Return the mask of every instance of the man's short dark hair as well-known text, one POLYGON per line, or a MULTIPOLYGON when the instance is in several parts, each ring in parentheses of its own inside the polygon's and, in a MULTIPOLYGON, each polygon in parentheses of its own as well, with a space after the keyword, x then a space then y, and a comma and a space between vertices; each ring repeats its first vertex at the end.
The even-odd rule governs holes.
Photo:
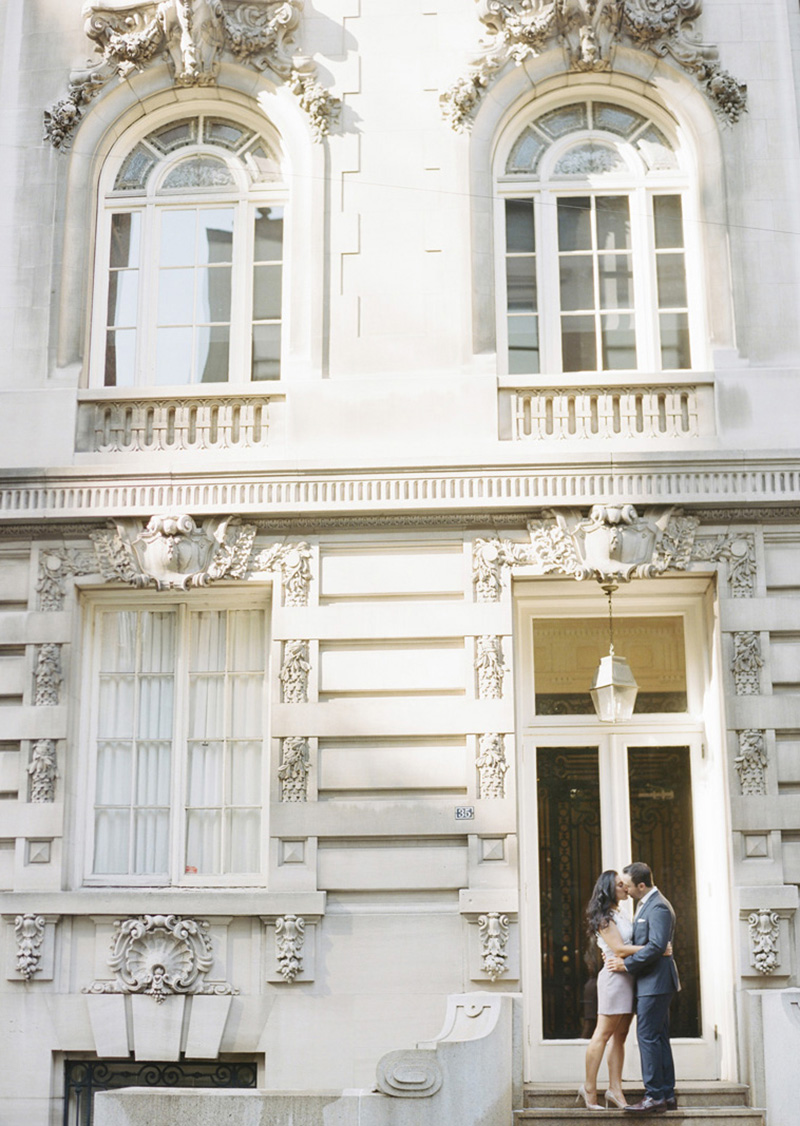
POLYGON ((643 884, 647 887, 653 887, 652 873, 650 868, 645 862, 634 862, 623 868, 623 873, 629 876, 633 884, 636 886, 643 884))

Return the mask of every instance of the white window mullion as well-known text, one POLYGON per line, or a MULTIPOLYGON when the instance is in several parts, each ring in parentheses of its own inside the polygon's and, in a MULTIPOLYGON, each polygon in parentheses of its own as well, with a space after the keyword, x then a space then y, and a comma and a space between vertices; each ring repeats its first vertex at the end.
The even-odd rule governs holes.
POLYGON ((652 194, 641 187, 631 193, 632 213, 632 236, 634 283, 635 317, 637 340, 637 366, 640 371, 656 372, 661 370, 659 347, 658 316, 655 274, 652 202, 652 194))
POLYGON ((185 874, 186 852, 186 830, 188 722, 190 629, 190 616, 186 605, 182 603, 177 606, 176 636, 174 713, 171 776, 170 851, 170 867, 172 883, 182 883, 185 874))
POLYGON ((146 206, 143 252, 143 273, 148 280, 141 296, 141 336, 137 367, 139 384, 149 386, 154 384, 156 331, 159 271, 160 215, 151 199, 146 206))
POLYGON ((541 239, 541 252, 539 256, 540 330, 540 350, 543 372, 558 372, 562 370, 559 263, 557 223, 557 196, 543 189, 537 198, 539 219, 537 234, 541 239))

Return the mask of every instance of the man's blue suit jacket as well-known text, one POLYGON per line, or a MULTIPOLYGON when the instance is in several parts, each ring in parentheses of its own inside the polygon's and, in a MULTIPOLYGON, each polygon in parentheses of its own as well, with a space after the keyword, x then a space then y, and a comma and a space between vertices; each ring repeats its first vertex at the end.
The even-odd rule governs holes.
POLYGON ((673 939, 675 928, 675 913, 669 902, 657 889, 636 913, 631 944, 643 947, 638 952, 625 958, 624 962, 627 972, 635 976, 638 997, 677 992, 680 988, 678 972, 672 956, 663 956, 667 946, 673 939))

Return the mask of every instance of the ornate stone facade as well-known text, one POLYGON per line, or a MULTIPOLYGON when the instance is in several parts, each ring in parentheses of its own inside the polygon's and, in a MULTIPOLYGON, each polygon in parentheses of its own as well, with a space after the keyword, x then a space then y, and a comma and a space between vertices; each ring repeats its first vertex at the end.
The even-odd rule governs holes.
POLYGON ((115 975, 112 981, 98 980, 83 990, 87 993, 139 993, 152 996, 160 1004, 170 994, 196 994, 229 995, 239 991, 225 981, 206 981, 214 961, 214 954, 208 934, 209 922, 174 915, 146 914, 139 917, 116 921, 108 965, 115 975))
POLYGON ((772 974, 780 964, 779 935, 779 916, 765 907, 750 914, 748 918, 751 964, 758 973, 766 976, 772 974))
POLYGON ((739 755, 734 760, 740 784, 740 790, 743 795, 767 794, 766 773, 768 762, 764 742, 764 731, 752 730, 738 731, 739 745, 739 755))
POLYGON ((456 131, 467 130, 484 95, 494 78, 509 64, 518 65, 552 50, 563 50, 566 70, 600 73, 613 68, 616 48, 625 48, 669 60, 696 79, 720 116, 732 123, 737 121, 746 108, 746 87, 721 67, 715 47, 701 43, 693 33, 693 23, 702 13, 702 0, 562 0, 477 0, 479 17, 488 33, 466 73, 440 97, 444 116, 456 131))
POLYGON ((760 670, 763 666, 759 633, 748 631, 733 634, 734 646, 734 653, 731 669, 737 695, 758 695, 760 691, 760 670))
POLYGON ((312 575, 310 563, 312 555, 311 549, 307 543, 301 542, 296 544, 276 544, 259 552, 253 563, 253 572, 265 572, 276 571, 280 574, 283 583, 285 603, 288 606, 304 606, 308 604, 310 584, 312 575))
POLYGON ((40 647, 38 653, 35 674, 35 695, 34 702, 36 706, 56 706, 59 702, 60 688, 63 681, 63 676, 61 662, 61 645, 48 643, 40 647))
POLYGON ((58 776, 56 761, 56 742, 51 739, 39 739, 33 745, 31 760, 27 768, 27 772, 30 777, 30 802, 35 803, 52 803, 55 799, 56 780, 58 776))
POLYGON ((481 944, 481 961, 482 969, 493 982, 507 972, 508 955, 507 949, 509 930, 509 921, 507 916, 498 912, 489 912, 480 916, 478 920, 478 925, 481 944))
POLYGON ((503 695, 503 679, 507 669, 503 655, 502 640, 499 636, 489 635, 482 635, 476 638, 476 655, 474 664, 478 675, 478 694, 480 699, 501 699, 503 695))
POLYGON ((282 758, 277 775, 281 785, 281 800, 285 802, 303 802, 307 801, 308 777, 310 768, 308 740, 302 737, 288 737, 282 740, 282 758))
POLYGON ((305 933, 305 920, 299 916, 291 914, 277 918, 275 926, 276 960, 279 974, 287 982, 293 982, 302 971, 303 967, 303 949, 305 933))
POLYGON ((308 682, 310 670, 308 642, 303 640, 291 640, 284 643, 284 655, 279 677, 282 687, 283 703, 308 703, 308 682))
POLYGON ((479 755, 476 762, 479 775, 479 797, 484 798, 505 798, 505 776, 510 767, 505 755, 505 740, 503 734, 485 734, 480 737, 479 744, 479 755))
POLYGON ((174 84, 179 87, 202 87, 216 84, 222 59, 227 57, 287 83, 307 115, 316 141, 327 134, 339 111, 339 103, 318 81, 315 65, 309 57, 299 53, 294 37, 300 22, 303 0, 187 0, 134 0, 122 8, 110 0, 97 0, 84 5, 85 31, 101 58, 98 64, 71 72, 68 94, 44 113, 44 136, 57 148, 67 148, 88 104, 113 78, 123 81, 161 59, 167 61, 174 84))
POLYGON ((16 946, 16 963, 18 971, 25 980, 29 981, 37 972, 40 966, 45 932, 45 917, 30 913, 16 916, 14 927, 16 946))

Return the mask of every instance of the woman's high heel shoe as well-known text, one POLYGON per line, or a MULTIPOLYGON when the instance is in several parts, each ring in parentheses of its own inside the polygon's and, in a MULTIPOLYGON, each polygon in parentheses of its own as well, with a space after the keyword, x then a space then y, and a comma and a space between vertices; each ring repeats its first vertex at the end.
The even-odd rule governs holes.
POLYGON ((604 1110, 605 1108, 589 1101, 584 1085, 582 1084, 579 1088, 576 1099, 576 1103, 582 1100, 587 1110, 604 1110))
POLYGON ((606 1108, 608 1108, 609 1102, 620 1109, 626 1109, 627 1104, 624 1100, 620 1101, 613 1093, 610 1089, 605 1092, 605 1098, 606 1108))

